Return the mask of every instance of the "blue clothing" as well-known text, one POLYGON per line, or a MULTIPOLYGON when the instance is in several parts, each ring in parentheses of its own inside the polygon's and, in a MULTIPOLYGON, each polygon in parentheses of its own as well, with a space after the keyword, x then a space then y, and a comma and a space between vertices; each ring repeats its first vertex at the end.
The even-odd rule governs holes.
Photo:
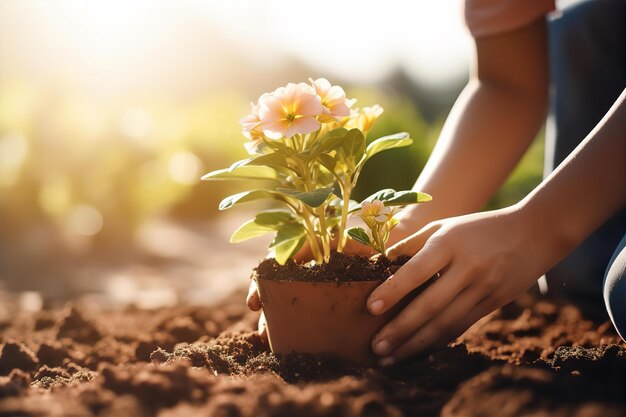
MULTIPOLYGON (((626 0, 591 0, 576 4, 563 10, 562 14, 549 22, 550 73, 552 86, 551 111, 547 129, 545 171, 546 175, 562 162, 596 125, 610 108, 626 86, 626 0)), ((626 336, 626 283, 625 272, 626 208, 623 208, 596 231, 565 259, 546 274, 551 291, 563 292, 575 297, 604 296, 609 315, 622 337, 626 336)))
POLYGON ((606 307, 610 318, 622 339, 626 340, 626 233, 610 261, 606 272, 603 285, 604 289, 603 293, 606 307))

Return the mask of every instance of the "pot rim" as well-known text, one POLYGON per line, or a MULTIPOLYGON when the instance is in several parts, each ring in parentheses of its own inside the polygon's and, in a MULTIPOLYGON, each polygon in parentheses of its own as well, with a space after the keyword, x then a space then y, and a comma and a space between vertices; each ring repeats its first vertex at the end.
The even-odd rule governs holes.
POLYGON ((325 284, 329 284, 334 286, 349 285, 361 285, 375 283, 379 284, 387 280, 386 279, 378 280, 371 280, 349 281, 310 281, 288 280, 263 278, 256 276, 251 279, 258 281, 281 283, 286 284, 286 283, 295 284, 306 284, 310 285, 312 284, 316 285, 325 284))

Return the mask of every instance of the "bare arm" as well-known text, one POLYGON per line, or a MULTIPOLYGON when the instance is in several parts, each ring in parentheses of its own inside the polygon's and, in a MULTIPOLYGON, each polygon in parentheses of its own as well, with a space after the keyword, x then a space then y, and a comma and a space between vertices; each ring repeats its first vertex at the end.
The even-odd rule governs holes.
POLYGON ((396 241, 418 230, 430 221, 480 210, 488 200, 503 183, 529 146, 543 123, 547 106, 548 80, 546 34, 546 22, 542 19, 530 25, 518 30, 476 40, 476 58, 472 65, 469 83, 458 98, 447 119, 435 148, 425 168, 413 188, 435 196, 432 202, 407 209, 393 239, 396 241))
POLYGON ((522 212, 536 230, 553 230, 554 244, 560 247, 565 252, 564 256, 572 250, 622 206, 626 201, 626 91, 625 89, 610 110, 586 138, 559 166, 556 170, 523 200, 519 204, 522 212))
POLYGON ((535 282, 537 278, 565 256, 605 220, 626 203, 626 89, 601 122, 559 167, 556 171, 522 201, 516 205, 495 211, 466 215, 435 222, 389 249, 388 255, 392 258, 402 254, 416 255, 371 294, 368 305, 373 314, 381 314, 399 301, 402 297, 438 272, 442 276, 414 300, 393 320, 382 329, 373 341, 374 352, 387 357, 387 362, 398 360, 436 345, 446 343, 462 333, 476 321, 495 309, 511 301, 535 282))

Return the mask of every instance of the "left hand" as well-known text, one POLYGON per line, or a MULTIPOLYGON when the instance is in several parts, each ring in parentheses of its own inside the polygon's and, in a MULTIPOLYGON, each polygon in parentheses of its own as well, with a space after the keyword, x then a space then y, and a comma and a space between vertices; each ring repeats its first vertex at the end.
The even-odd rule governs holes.
POLYGON ((391 364, 436 346, 444 345, 459 336, 474 323, 492 311, 510 302, 527 289, 558 259, 557 240, 551 239, 550 230, 534 230, 529 219, 525 219, 521 211, 514 206, 509 208, 446 219, 431 223, 418 232, 396 244, 388 250, 387 255, 393 259, 401 255, 413 256, 404 266, 372 292, 368 300, 368 308, 372 314, 378 315, 389 309, 411 291, 424 283, 431 277, 439 273, 440 277, 411 302, 372 339, 372 350, 382 357, 381 365, 391 364))

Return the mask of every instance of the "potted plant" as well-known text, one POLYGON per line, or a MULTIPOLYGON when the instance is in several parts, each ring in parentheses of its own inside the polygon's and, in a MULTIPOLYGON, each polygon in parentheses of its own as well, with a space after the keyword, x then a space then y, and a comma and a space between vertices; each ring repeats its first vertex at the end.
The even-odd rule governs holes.
POLYGON ((399 267, 381 255, 377 260, 341 254, 348 239, 353 239, 383 254, 390 230, 397 224, 396 214, 401 207, 432 200, 428 194, 412 191, 381 190, 359 203, 350 199, 363 167, 371 157, 383 151, 410 145, 412 140, 407 133, 399 133, 377 139, 366 145, 366 137, 373 124, 383 111, 379 105, 353 110, 354 100, 348 100, 342 88, 320 78, 309 83, 289 84, 261 96, 249 115, 242 119, 243 133, 249 140, 245 146, 251 157, 234 163, 228 168, 206 174, 202 180, 252 179, 265 181, 266 186, 229 196, 219 204, 220 211, 242 203, 260 199, 273 199, 284 208, 260 212, 236 230, 229 241, 236 243, 268 233, 276 233, 270 246, 272 257, 263 261, 253 272, 266 318, 268 337, 272 351, 278 353, 301 352, 335 354, 359 363, 370 363, 374 357, 369 348, 371 336, 397 311, 393 310, 382 316, 373 316, 366 311, 366 300, 371 291, 399 267), (298 265, 291 259, 305 244, 309 245, 314 260, 305 265, 298 265), (359 215, 366 227, 347 228, 348 215, 359 215), (331 250, 334 241, 337 250, 331 250))

